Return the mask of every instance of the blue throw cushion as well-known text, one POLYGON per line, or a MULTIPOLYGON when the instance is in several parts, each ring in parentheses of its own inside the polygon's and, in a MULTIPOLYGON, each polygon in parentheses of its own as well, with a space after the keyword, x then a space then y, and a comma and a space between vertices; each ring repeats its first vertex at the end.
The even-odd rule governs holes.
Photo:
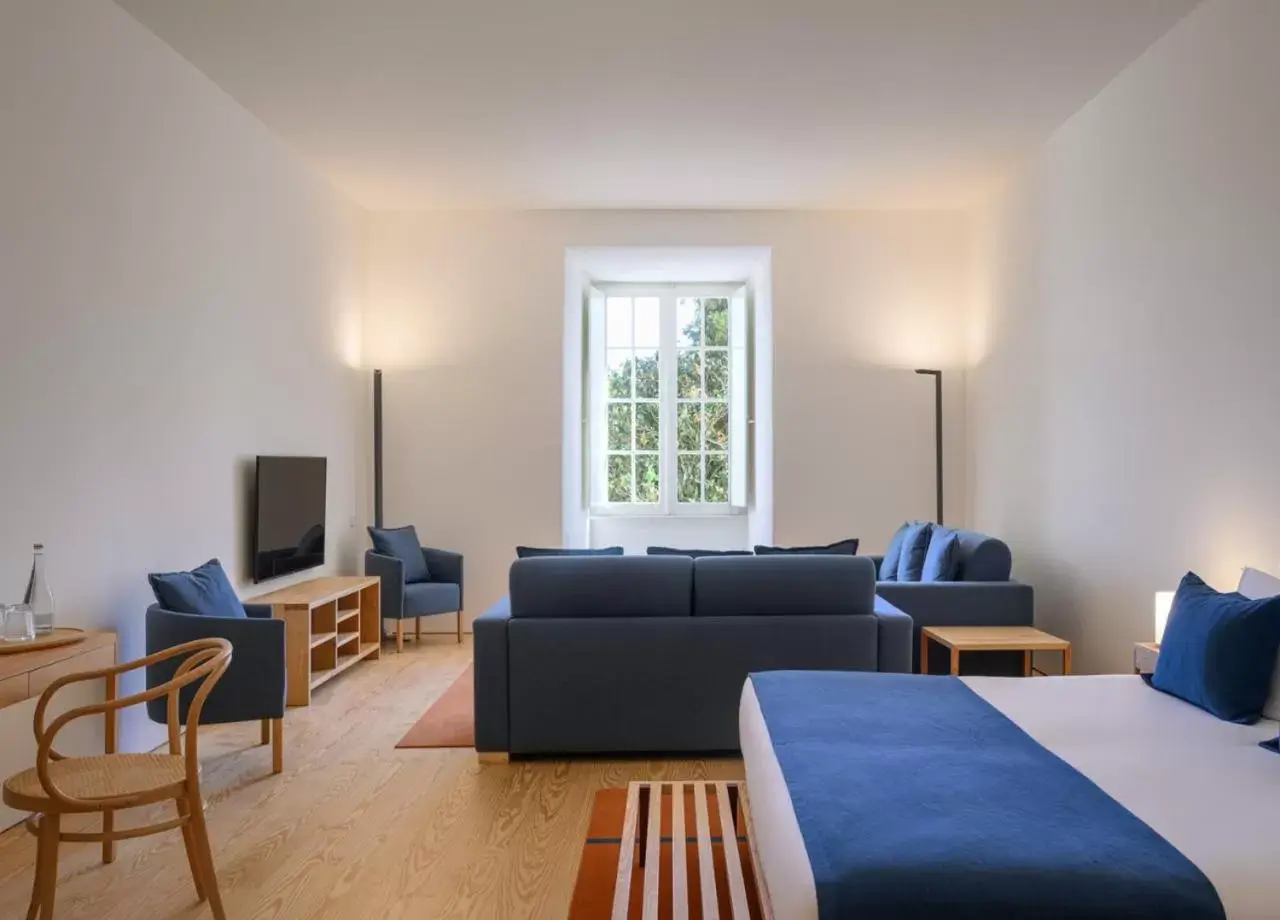
POLYGON ((410 584, 430 581, 431 577, 415 527, 410 525, 398 528, 377 528, 370 526, 368 530, 375 550, 379 554, 393 557, 403 562, 405 583, 410 584))
POLYGON ((148 578, 157 602, 165 609, 174 612, 201 616, 245 618, 246 612, 219 561, 215 558, 188 572, 158 573, 149 574, 148 578))
POLYGON ((903 537, 897 576, 897 580, 903 582, 915 582, 921 580, 924 562, 928 547, 933 524, 926 522, 915 522, 909 526, 903 537))
POLYGON ((882 559, 878 574, 878 581, 897 581, 897 572, 900 562, 903 541, 908 531, 914 522, 908 522, 900 526, 893 536, 882 559))
POLYGON ((544 548, 521 546, 516 546, 517 557, 521 559, 545 557, 578 556, 620 556, 624 555, 623 547, 619 546, 600 548, 544 548))
POLYGON ((1250 600, 1237 593, 1219 593, 1192 572, 1183 577, 1175 595, 1151 683, 1157 689, 1187 701, 1226 721, 1251 724, 1260 718, 1269 693, 1272 673, 1280 645, 1280 597, 1250 600))
POLYGON ((823 546, 783 547, 759 545, 755 546, 755 554, 760 556, 769 555, 796 554, 805 555, 844 555, 853 556, 857 554, 859 539, 851 538, 823 546))
POLYGON ((647 555, 654 556, 684 556, 695 558, 731 556, 751 556, 752 552, 748 550, 704 550, 694 549, 690 550, 659 546, 651 546, 647 548, 647 555))
POLYGON ((921 573, 921 581, 927 582, 954 581, 960 566, 960 538, 958 533, 950 528, 935 526, 931 533, 921 573))

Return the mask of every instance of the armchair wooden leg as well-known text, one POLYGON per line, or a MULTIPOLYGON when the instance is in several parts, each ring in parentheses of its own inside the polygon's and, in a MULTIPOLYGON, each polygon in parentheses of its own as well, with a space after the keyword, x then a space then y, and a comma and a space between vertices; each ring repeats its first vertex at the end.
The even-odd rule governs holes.
POLYGON ((39 833, 36 878, 33 894, 33 901, 28 914, 28 918, 36 918, 35 909, 38 901, 40 920, 54 920, 55 895, 58 871, 58 852, 60 836, 60 814, 42 814, 39 824, 39 833))
POLYGON ((202 804, 198 792, 189 797, 187 804, 191 811, 191 830, 201 866, 203 879, 210 906, 215 920, 227 920, 218 888, 215 868, 212 856, 202 804))
POLYGON ((463 614, 460 609, 457 613, 457 641, 460 645, 463 640, 463 614))
MULTIPOLYGON (((116 852, 116 840, 104 840, 102 843, 102 858, 104 864, 109 864, 115 862, 116 852)), ((103 811, 102 827, 104 834, 109 834, 113 831, 114 823, 114 812, 110 810, 103 811)))
POLYGON ((186 820, 181 829, 190 869, 198 900, 202 902, 207 900, 203 878, 200 856, 194 839, 189 807, 186 798, 178 798, 175 802, 179 816, 186 820))
POLYGON ((261 719, 261 737, 260 744, 265 745, 271 742, 271 719, 261 719))
POLYGON ((404 623, 403 619, 398 619, 396 622, 396 649, 397 653, 403 652, 404 632, 404 623))
POLYGON ((273 773, 278 774, 283 773, 283 719, 276 719, 271 720, 272 732, 272 743, 273 749, 272 753, 273 769, 273 773))
POLYGON ((421 617, 415 617, 415 643, 420 643, 422 635, 421 617))

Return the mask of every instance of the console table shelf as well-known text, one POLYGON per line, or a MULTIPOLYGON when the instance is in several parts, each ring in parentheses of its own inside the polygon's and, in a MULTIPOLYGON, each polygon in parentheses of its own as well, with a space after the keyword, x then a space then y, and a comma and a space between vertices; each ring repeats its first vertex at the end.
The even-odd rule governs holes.
POLYGON ((381 633, 380 610, 380 579, 370 576, 336 576, 313 579, 250 599, 250 603, 271 605, 274 617, 286 622, 287 704, 291 706, 310 705, 311 691, 360 661, 379 657, 381 633))

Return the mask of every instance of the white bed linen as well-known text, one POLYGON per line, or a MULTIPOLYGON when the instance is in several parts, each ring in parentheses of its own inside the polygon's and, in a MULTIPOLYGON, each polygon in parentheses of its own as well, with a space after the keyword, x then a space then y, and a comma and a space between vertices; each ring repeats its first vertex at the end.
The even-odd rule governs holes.
MULTIPOLYGON (((1194 862, 1216 888, 1229 920, 1274 920, 1280 916, 1280 893, 1274 881, 1280 871, 1280 757, 1258 748, 1257 742, 1276 736, 1277 723, 1265 721, 1249 727, 1226 723, 1190 705, 1149 688, 1134 675, 1029 678, 962 678, 966 684, 1044 746, 1082 772, 1194 862)), ((745 685, 740 712, 740 731, 757 851, 776 920, 814 920, 818 917, 814 880, 796 817, 750 680, 745 685)))

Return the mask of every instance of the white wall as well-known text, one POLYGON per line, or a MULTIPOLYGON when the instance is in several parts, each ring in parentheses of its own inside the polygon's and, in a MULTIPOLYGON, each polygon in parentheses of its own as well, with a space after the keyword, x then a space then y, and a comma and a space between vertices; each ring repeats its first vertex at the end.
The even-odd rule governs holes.
POLYGON ((978 366, 970 378, 971 510, 975 525, 1010 538, 1019 574, 1036 585, 1038 622, 1078 643, 1081 668, 1097 671, 1126 670, 1133 641, 1153 638, 1152 594, 1193 568, 1219 587, 1233 588, 1243 564, 1275 569, 1280 561, 1280 428, 1275 421, 1280 384, 1280 167, 1279 55, 1280 5, 1269 0, 1206 0, 1060 130, 980 224, 988 258, 981 267, 974 345, 978 366))
MULTIPOLYGON (((933 516, 933 384, 909 371, 914 366, 960 367, 965 361, 969 267, 967 220, 958 213, 649 212, 551 212, 375 215, 369 226, 366 355, 385 365, 387 523, 415 523, 426 541, 465 552, 468 570, 468 614, 477 615, 503 594, 515 544, 559 545, 561 535, 563 323, 566 248, 600 246, 765 246, 771 248, 774 361, 774 538, 780 543, 814 543, 858 535, 868 550, 881 549, 904 518, 933 516)), ((962 375, 951 374, 948 398, 948 518, 958 524, 966 510, 962 375)))
MULTIPOLYGON (((300 166, 260 124, 118 7, 102 0, 6 0, 0 7, 0 537, 0 601, 21 598, 34 541, 44 541, 62 623, 119 629, 124 659, 142 655, 147 571, 185 568, 217 555, 246 589, 246 497, 252 457, 260 452, 327 455, 332 568, 355 566, 365 508, 363 463, 365 376, 349 367, 359 356, 362 217, 300 166)), ((125 744, 139 748, 159 741, 160 734, 137 713, 124 726, 125 744)))

